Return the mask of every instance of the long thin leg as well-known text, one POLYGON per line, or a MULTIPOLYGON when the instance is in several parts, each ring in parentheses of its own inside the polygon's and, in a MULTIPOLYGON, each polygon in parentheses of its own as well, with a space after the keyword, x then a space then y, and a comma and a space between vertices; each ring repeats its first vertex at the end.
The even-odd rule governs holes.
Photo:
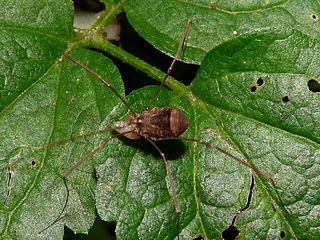
POLYGON ((185 29, 182 35, 180 40, 178 49, 174 58, 166 73, 166 75, 161 84, 163 85, 165 81, 172 71, 174 65, 178 59, 182 51, 184 50, 186 39, 188 35, 189 29, 190 31, 190 27, 192 23, 193 22, 189 19, 188 18, 187 23, 185 29))
POLYGON ((85 156, 77 163, 72 167, 65 172, 63 176, 64 185, 65 185, 67 191, 66 200, 62 209, 56 219, 50 224, 39 232, 39 234, 45 231, 56 223, 61 219, 62 215, 66 208, 68 203, 69 195, 69 189, 67 184, 66 181, 67 176, 71 174, 73 171, 79 167, 85 162, 90 159, 105 147, 105 146, 109 141, 118 136, 119 135, 115 135, 105 139, 99 144, 97 148, 96 148, 91 152, 85 156))
POLYGON ((86 71, 97 78, 101 82, 110 89, 113 93, 117 95, 126 106, 131 112, 134 112, 130 105, 129 104, 126 100, 120 93, 116 91, 114 87, 100 75, 91 69, 74 58, 67 53, 66 52, 62 54, 73 62, 81 67, 86 71))
POLYGON ((46 150, 54 148, 54 147, 69 143, 77 140, 86 137, 97 135, 103 133, 107 131, 106 129, 102 130, 95 131, 81 135, 77 136, 75 136, 58 141, 54 142, 39 148, 41 150, 46 150))
POLYGON ((66 188, 67 191, 66 198, 64 205, 56 219, 49 225, 37 233, 39 233, 40 234, 45 231, 56 223, 62 218, 62 214, 63 214, 67 206, 67 205, 69 198, 69 190, 68 186, 66 182, 66 178, 64 177, 63 177, 64 184, 66 188))
POLYGON ((263 172, 254 166, 240 158, 237 157, 231 154, 223 149, 212 143, 204 141, 201 141, 193 139, 189 139, 187 140, 195 141, 199 143, 203 144, 207 146, 218 150, 219 151, 232 158, 241 164, 251 169, 256 173, 257 173, 262 176, 266 179, 274 186, 274 183, 272 179, 269 175, 264 172, 263 172))
POLYGON ((105 139, 99 144, 97 148, 96 148, 91 152, 84 157, 77 163, 72 167, 65 172, 64 174, 64 178, 65 178, 69 175, 76 169, 79 167, 85 162, 90 159, 100 151, 104 148, 107 143, 118 135, 114 135, 105 139))
POLYGON ((171 73, 174 65, 178 59, 185 46, 185 44, 192 22, 189 18, 187 21, 187 23, 185 29, 181 37, 177 51, 174 58, 171 63, 168 69, 164 78, 161 82, 160 87, 157 92, 151 100, 148 108, 152 107, 156 98, 157 98, 160 92, 162 86, 163 87, 164 85, 166 80, 171 73))
POLYGON ((231 154, 225 150, 210 142, 208 142, 196 139, 190 138, 171 137, 169 138, 158 139, 158 141, 172 140, 176 139, 177 140, 183 140, 197 142, 197 143, 205 145, 211 148, 215 149, 232 158, 238 162, 239 163, 253 170, 253 171, 261 176, 267 180, 271 183, 274 188, 275 186, 275 184, 272 178, 266 173, 260 170, 254 166, 242 159, 231 154))
POLYGON ((151 140, 147 138, 145 138, 146 140, 152 144, 159 153, 165 165, 168 179, 169 185, 171 189, 173 199, 175 206, 176 212, 177 214, 181 213, 181 209, 179 201, 177 197, 176 189, 171 172, 169 163, 166 158, 165 155, 157 145, 151 140))

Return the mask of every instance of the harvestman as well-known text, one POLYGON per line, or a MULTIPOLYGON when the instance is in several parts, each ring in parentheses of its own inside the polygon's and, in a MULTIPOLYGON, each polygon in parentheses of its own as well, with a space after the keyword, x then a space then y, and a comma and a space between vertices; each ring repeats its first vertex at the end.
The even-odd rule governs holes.
MULTIPOLYGON (((57 219, 44 229, 39 232, 41 233, 57 222, 61 217, 67 205, 69 194, 69 190, 65 179, 76 169, 103 149, 108 142, 115 137, 122 135, 130 139, 136 140, 142 138, 148 141, 158 152, 165 166, 167 174, 168 182, 177 214, 181 213, 181 209, 172 175, 170 169, 170 165, 165 155, 155 142, 159 141, 177 139, 196 142, 215 149, 232 158, 241 164, 244 165, 265 178, 270 181, 273 181, 268 175, 245 161, 231 154, 212 143, 191 138, 179 138, 188 128, 188 121, 184 114, 177 108, 159 108, 147 109, 146 111, 135 113, 131 106, 121 94, 117 92, 111 84, 100 75, 65 52, 64 56, 98 79, 116 95, 117 95, 124 105, 128 108, 131 113, 126 120, 113 123, 112 129, 119 133, 104 140, 90 153, 83 158, 71 168, 64 173, 63 177, 65 185, 67 189, 67 196, 65 204, 57 219)), ((161 84, 162 87, 170 74, 176 61, 177 61, 181 52, 183 51, 185 43, 191 24, 191 20, 188 20, 184 31, 179 43, 179 47, 173 60, 161 84)), ((152 105, 160 90, 160 88, 154 98, 150 101, 150 105, 152 105)))

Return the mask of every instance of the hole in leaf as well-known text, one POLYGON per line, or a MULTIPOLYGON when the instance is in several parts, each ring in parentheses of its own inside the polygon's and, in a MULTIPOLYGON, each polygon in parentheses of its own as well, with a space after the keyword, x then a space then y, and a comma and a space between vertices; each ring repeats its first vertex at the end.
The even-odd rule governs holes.
POLYGON ((106 222, 104 221, 98 216, 95 221, 94 224, 90 230, 89 229, 88 235, 80 233, 75 233, 67 227, 65 225, 64 232, 64 238, 62 239, 116 239, 115 231, 116 223, 114 222, 106 222))
POLYGON ((251 88, 251 92, 254 92, 258 89, 256 88, 258 87, 254 86, 252 87, 251 88))
POLYGON ((314 79, 310 79, 308 82, 308 87, 310 91, 315 92, 320 92, 320 82, 314 79))
POLYGON ((71 103, 75 103, 77 101, 75 97, 76 96, 72 96, 70 100, 71 103))
POLYGON ((197 237, 192 240, 203 240, 205 239, 201 236, 197 237))
POLYGON ((247 210, 250 206, 253 195, 254 188, 255 184, 255 181, 253 175, 251 177, 251 181, 250 188, 248 196, 246 205, 242 208, 235 214, 231 224, 230 226, 233 226, 234 225, 236 220, 243 211, 247 210))
POLYGON ((255 181, 253 175, 251 177, 251 181, 250 188, 247 200, 246 206, 241 209, 240 211, 242 212, 248 209, 250 206, 253 194, 254 187, 255 185, 255 181))
POLYGON ((317 15, 313 14, 310 16, 315 20, 319 19, 318 18, 317 15))
POLYGON ((229 227, 222 232, 222 235, 223 239, 228 240, 232 240, 236 239, 236 238, 239 234, 240 232, 235 226, 231 225, 229 227))
POLYGON ((264 81, 262 78, 258 78, 257 83, 258 87, 259 86, 263 85, 264 81))
POLYGON ((284 102, 288 102, 290 100, 288 96, 286 96, 282 98, 283 103, 284 102))
POLYGON ((284 233, 286 232, 282 231, 280 233, 280 237, 283 238, 284 238, 286 234, 284 233))
POLYGON ((31 160, 31 165, 34 166, 36 165, 36 161, 34 160, 35 159, 31 160))

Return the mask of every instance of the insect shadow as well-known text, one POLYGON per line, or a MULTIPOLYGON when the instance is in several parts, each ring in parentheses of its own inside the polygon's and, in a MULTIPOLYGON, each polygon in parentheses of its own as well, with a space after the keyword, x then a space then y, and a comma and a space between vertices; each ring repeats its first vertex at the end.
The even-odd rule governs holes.
MULTIPOLYGON (((186 153, 187 149, 186 145, 184 144, 182 140, 178 139, 168 139, 170 140, 156 142, 158 146, 165 155, 167 160, 172 161, 177 161, 186 153)), ((147 155, 151 154, 155 158, 159 158, 159 152, 147 141, 142 139, 141 141, 133 141, 123 136, 119 136, 118 139, 128 146, 131 146, 138 149, 143 153, 147 155)))

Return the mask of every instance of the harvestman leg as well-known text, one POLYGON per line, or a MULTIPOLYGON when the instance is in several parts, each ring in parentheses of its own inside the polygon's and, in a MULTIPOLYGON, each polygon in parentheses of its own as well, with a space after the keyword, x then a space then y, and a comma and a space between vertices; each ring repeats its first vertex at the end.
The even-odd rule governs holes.
POLYGON ((239 163, 251 169, 256 173, 264 178, 269 182, 270 182, 273 187, 275 187, 275 184, 272 178, 266 173, 260 170, 254 166, 242 159, 231 154, 225 150, 210 142, 200 140, 191 138, 190 138, 171 137, 167 138, 160 139, 157 141, 174 140, 183 140, 195 142, 217 150, 230 157, 235 160, 239 163))
POLYGON ((187 23, 185 29, 183 33, 179 42, 178 50, 177 51, 174 58, 171 63, 167 71, 165 76, 161 82, 160 87, 157 92, 151 100, 148 108, 153 105, 155 100, 160 93, 161 89, 164 85, 166 80, 171 73, 174 65, 178 59, 181 53, 184 49, 187 38, 192 22, 189 18, 187 21, 187 23))
POLYGON ((166 159, 165 155, 159 147, 151 140, 147 138, 145 138, 148 142, 154 146, 154 147, 159 153, 163 162, 164 162, 166 168, 166 172, 168 177, 169 185, 171 189, 172 195, 174 201, 176 212, 177 214, 181 213, 181 209, 179 201, 177 195, 176 189, 171 172, 170 167, 169 161, 166 159))
MULTIPOLYGON (((56 219, 48 226, 39 232, 40 233, 44 231, 60 220, 63 213, 67 205, 68 200, 69 196, 69 189, 66 182, 66 177, 79 167, 84 163, 90 159, 105 147, 106 144, 112 139, 122 134, 118 134, 108 138, 101 142, 97 148, 96 148, 90 153, 84 157, 76 164, 71 168, 66 171, 63 176, 64 183, 66 187, 67 191, 66 201, 61 211, 56 219)), ((176 212, 179 214, 181 211, 180 204, 177 195, 176 190, 173 179, 170 169, 170 165, 161 149, 149 138, 143 137, 150 143, 152 144, 159 153, 163 162, 164 162, 166 168, 166 172, 168 177, 168 181, 171 189, 173 199, 175 206, 176 212)), ((65 52, 63 55, 70 60, 81 67, 86 71, 97 78, 101 82, 113 92, 126 106, 131 112, 134 112, 130 105, 122 95, 116 91, 114 87, 100 75, 65 52)), ((178 49, 174 58, 166 73, 165 77, 162 81, 160 86, 163 86, 165 82, 172 70, 175 63, 178 59, 184 47, 185 42, 191 25, 191 21, 190 18, 187 22, 186 27, 182 36, 180 40, 178 49)), ((152 105, 155 99, 160 92, 160 88, 151 101, 149 105, 152 105)))
POLYGON ((69 198, 70 191, 67 184, 66 180, 67 176, 71 174, 71 173, 85 162, 90 159, 103 149, 108 142, 119 135, 119 134, 112 136, 105 139, 99 144, 97 148, 96 148, 91 152, 85 156, 76 164, 71 168, 66 171, 63 176, 64 185, 65 185, 67 191, 66 198, 64 205, 62 209, 56 219, 49 225, 40 231, 39 230, 39 234, 43 232, 52 226, 56 223, 62 218, 62 214, 63 214, 67 206, 69 198))

